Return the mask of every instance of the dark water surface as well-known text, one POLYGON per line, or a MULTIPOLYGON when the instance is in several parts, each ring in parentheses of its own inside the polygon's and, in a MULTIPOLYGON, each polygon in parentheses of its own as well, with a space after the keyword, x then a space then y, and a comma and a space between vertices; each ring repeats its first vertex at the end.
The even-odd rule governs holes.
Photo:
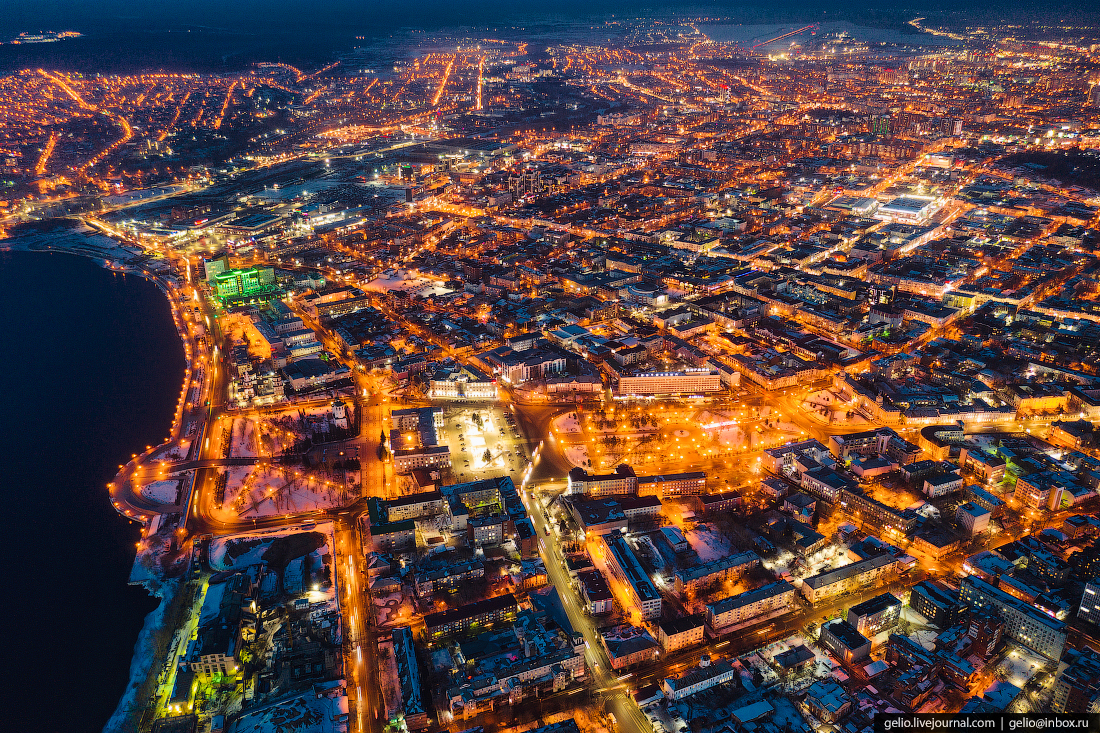
POLYGON ((5 639, 4 730, 57 732, 100 731, 126 688, 134 645, 145 615, 158 605, 143 589, 126 585, 140 529, 114 512, 105 489, 120 463, 167 436, 184 370, 183 348, 175 332, 167 302, 152 282, 103 270, 90 260, 69 254, 0 253, 0 486, 5 504, 0 516, 3 556, 4 602, 0 605, 5 639))

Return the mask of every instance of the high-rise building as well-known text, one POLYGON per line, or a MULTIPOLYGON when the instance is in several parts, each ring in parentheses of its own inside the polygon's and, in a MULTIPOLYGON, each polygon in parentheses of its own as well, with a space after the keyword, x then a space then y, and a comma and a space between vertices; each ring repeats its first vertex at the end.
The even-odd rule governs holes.
POLYGON ((1051 710, 1056 713, 1071 713, 1094 712, 1096 704, 1100 702, 1100 655, 1086 647, 1078 650, 1068 650, 1062 660, 1055 680, 1051 710))
POLYGON ((1052 659, 1059 659, 1065 646, 1068 626, 1064 623, 1043 613, 1027 603, 974 576, 967 576, 960 585, 960 600, 968 606, 988 609, 1000 615, 1005 621, 1008 637, 1052 659))
POLYGON ((607 549, 606 564, 608 571, 621 582, 627 591, 634 608, 640 612, 643 619, 659 618, 661 614, 661 597, 657 592, 631 548, 622 535, 604 535, 602 539, 607 549))
POLYGON ((1086 583, 1081 599, 1078 617, 1085 621, 1096 624, 1100 624, 1100 579, 1095 579, 1086 583))

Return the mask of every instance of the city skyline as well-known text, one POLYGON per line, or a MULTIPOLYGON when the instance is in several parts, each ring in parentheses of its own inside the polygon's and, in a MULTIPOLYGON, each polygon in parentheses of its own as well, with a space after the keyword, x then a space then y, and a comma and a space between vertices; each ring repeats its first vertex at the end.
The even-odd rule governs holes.
POLYGON ((987 6, 952 20, 942 5, 918 17, 888 5, 863 23, 792 5, 777 22, 723 11, 619 16, 599 7, 489 28, 473 6, 466 27, 406 28, 322 44, 293 61, 265 55, 279 34, 257 31, 263 44, 218 56, 204 40, 104 60, 114 71, 76 70, 112 36, 76 23, 48 29, 23 25, 2 38, 7 59, 69 59, 14 68, 0 77, 0 251, 68 253, 155 284, 168 304, 187 361, 167 436, 155 435, 98 490, 122 518, 142 525, 130 580, 160 597, 164 624, 147 628, 110 730, 622 733, 863 731, 891 713, 1088 713, 1100 707, 1100 276, 1100 27, 987 6))

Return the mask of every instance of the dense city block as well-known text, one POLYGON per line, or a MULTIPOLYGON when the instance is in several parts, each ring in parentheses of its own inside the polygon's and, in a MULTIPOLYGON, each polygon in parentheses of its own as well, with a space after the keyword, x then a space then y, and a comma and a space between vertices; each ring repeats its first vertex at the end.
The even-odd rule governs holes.
MULTIPOLYGON (((1100 707, 1100 35, 1081 28, 1035 42, 1022 27, 935 27, 915 18, 904 33, 838 23, 756 26, 684 18, 391 36, 311 69, 265 62, 238 73, 103 75, 28 69, 0 78, 0 231, 0 247, 68 251, 156 282, 170 302, 188 362, 170 437, 122 466, 107 491, 117 511, 145 525, 130 582, 158 590, 165 619, 131 692, 134 731, 491 731, 495 733, 868 733, 877 714, 896 712, 1090 712, 1100 707)), ((18 43, 70 41, 63 32, 18 43)))

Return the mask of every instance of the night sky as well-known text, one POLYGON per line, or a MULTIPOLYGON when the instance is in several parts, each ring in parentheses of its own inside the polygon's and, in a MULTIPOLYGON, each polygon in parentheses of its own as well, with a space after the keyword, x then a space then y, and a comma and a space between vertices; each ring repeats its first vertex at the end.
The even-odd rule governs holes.
POLYGON ((449 28, 469 30, 587 19, 597 23, 616 18, 691 16, 710 16, 748 24, 846 20, 861 25, 913 32, 906 22, 921 15, 936 24, 1025 23, 1071 20, 1075 23, 1100 22, 1100 7, 1092 0, 1065 0, 1054 5, 1033 3, 1026 0, 995 0, 961 5, 953 0, 870 0, 807 2, 796 0, 749 0, 698 2, 636 2, 632 0, 537 0, 533 2, 424 0, 414 3, 288 0, 169 0, 153 3, 111 0, 89 3, 79 0, 7 0, 0 15, 0 38, 43 30, 75 30, 85 34, 84 38, 57 43, 0 47, 0 73, 39 67, 86 73, 132 73, 151 70, 190 72, 228 72, 244 69, 259 61, 277 61, 306 66, 324 64, 362 42, 415 28, 430 31, 449 28))

